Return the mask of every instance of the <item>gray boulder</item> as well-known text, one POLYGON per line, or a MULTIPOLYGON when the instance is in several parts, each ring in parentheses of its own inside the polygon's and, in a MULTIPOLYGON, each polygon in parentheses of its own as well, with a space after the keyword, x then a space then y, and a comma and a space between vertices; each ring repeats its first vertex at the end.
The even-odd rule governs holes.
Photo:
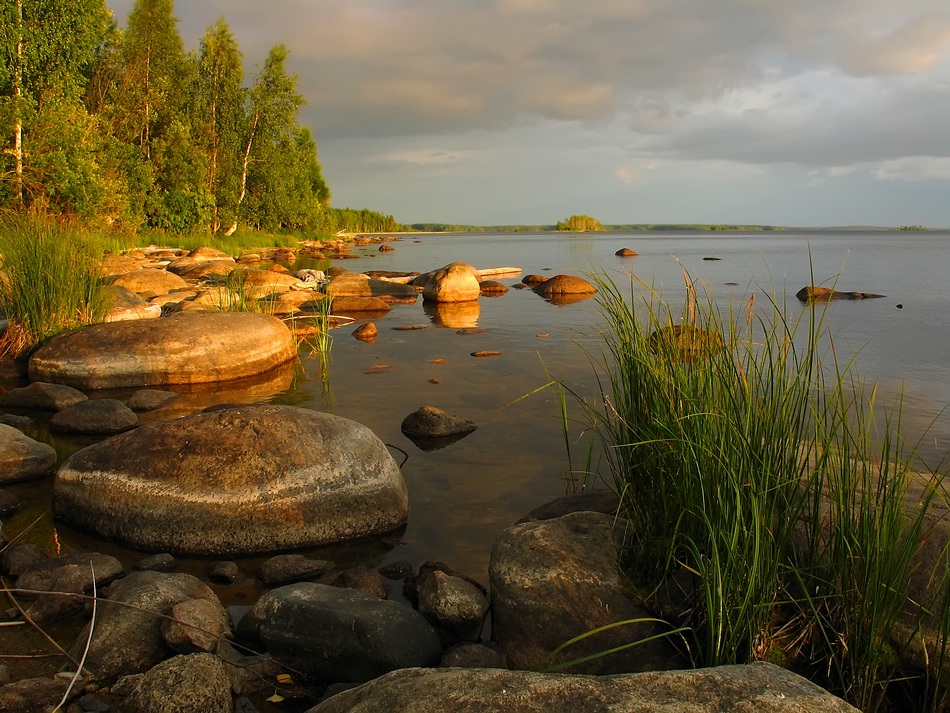
POLYGON ((336 695, 310 709, 309 713, 414 713, 418 711, 440 711, 444 713, 572 713, 592 711, 692 713, 858 713, 857 709, 801 677, 772 664, 758 663, 696 670, 604 676, 577 676, 491 669, 412 669, 397 671, 336 695))
POLYGON ((438 636, 423 616, 407 606, 352 590, 314 583, 300 583, 277 588, 264 595, 238 625, 238 636, 247 639, 252 647, 261 646, 276 659, 325 683, 368 680, 395 669, 417 666, 433 666, 439 661, 442 651, 438 636))
POLYGON ((226 664, 217 657, 206 653, 177 656, 159 664, 137 679, 122 709, 130 713, 229 713, 234 710, 231 683, 226 664))
MULTIPOLYGON (((90 642, 86 665, 99 682, 110 682, 120 676, 145 672, 172 654, 164 640, 162 630, 163 616, 170 615, 173 605, 192 599, 204 599, 221 608, 221 617, 228 618, 213 591, 196 577, 180 573, 133 572, 110 587, 108 601, 99 604, 96 625, 90 642)), ((77 658, 81 656, 89 635, 88 626, 77 638, 71 652, 77 658)))
POLYGON ((261 374, 297 357, 297 348, 290 329, 278 318, 254 313, 213 313, 191 312, 157 320, 139 320, 87 326, 55 337, 35 352, 29 363, 30 378, 36 381, 48 381, 84 389, 90 389, 218 382, 261 374))
MULTIPOLYGON (((663 633, 670 628, 651 621, 626 624, 608 629, 574 644, 555 657, 550 656, 562 643, 602 626, 651 617, 651 613, 627 595, 631 590, 620 574, 616 530, 627 522, 602 513, 576 512, 555 519, 521 523, 505 530, 494 543, 489 566, 493 636, 512 669, 533 669, 562 664, 613 649, 627 643, 663 633)), ((663 637, 641 645, 596 658, 567 668, 572 673, 609 674, 676 668, 683 665, 671 644, 663 637)))
POLYGON ((365 426, 337 416, 289 406, 263 405, 224 409, 146 425, 81 450, 68 458, 59 468, 54 486, 54 511, 57 517, 83 528, 142 549, 203 554, 267 552, 320 545, 387 533, 404 524, 408 516, 408 495, 404 477, 383 443, 365 426))
POLYGON ((0 424, 0 483, 7 483, 39 477, 51 473, 56 465, 57 457, 55 450, 47 444, 36 441, 15 428, 4 424, 0 424))

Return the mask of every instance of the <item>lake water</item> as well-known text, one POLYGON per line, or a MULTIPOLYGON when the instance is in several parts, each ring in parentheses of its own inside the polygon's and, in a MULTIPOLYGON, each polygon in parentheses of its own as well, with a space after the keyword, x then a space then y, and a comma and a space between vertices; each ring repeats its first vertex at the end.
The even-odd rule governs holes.
MULTIPOLYGON (((353 326, 333 330, 332 352, 325 367, 304 348, 301 365, 263 380, 248 391, 220 388, 188 397, 191 408, 218 402, 268 400, 328 411, 365 423, 393 450, 409 483, 411 518, 398 544, 331 552, 341 563, 363 561, 371 567, 406 558, 415 564, 435 558, 486 583, 490 548, 497 534, 529 510, 571 490, 578 478, 570 472, 556 391, 542 388, 552 377, 563 380, 583 396, 594 396, 602 335, 598 334, 601 319, 595 299, 557 307, 527 290, 512 289, 501 297, 484 297, 470 307, 441 312, 416 305, 396 305, 388 315, 373 319, 380 332, 375 342, 366 344, 351 337, 353 326), (479 424, 470 436, 439 450, 422 451, 399 431, 402 418, 424 405, 433 405, 479 424), (499 356, 476 358, 470 354, 481 349, 502 352, 499 356), (483 327, 484 333, 459 333, 459 327, 483 327), (427 327, 408 331, 396 328, 416 325, 427 327)), ((376 245, 354 251, 362 257, 337 263, 351 270, 428 271, 458 260, 483 268, 515 265, 524 272, 498 280, 512 287, 525 274, 604 274, 621 285, 632 275, 655 288, 676 306, 684 297, 683 267, 724 305, 740 305, 754 292, 759 305, 771 294, 795 318, 804 308, 793 295, 809 283, 887 295, 880 299, 832 302, 826 315, 841 359, 856 353, 860 374, 879 383, 879 399, 891 400, 904 390, 904 430, 915 439, 931 426, 922 454, 934 463, 950 446, 950 420, 942 410, 950 400, 950 366, 946 357, 950 343, 950 298, 944 276, 950 265, 950 234, 929 232, 782 232, 769 233, 500 234, 404 235, 391 252, 379 252, 376 245), (620 258, 613 254, 623 246, 638 251, 638 257, 620 258)), ((110 545, 50 522, 45 534, 60 546, 115 551, 110 545)), ((19 497, 42 503, 46 491, 37 484, 18 487, 19 497)), ((569 439, 580 450, 582 423, 572 423, 569 439)), ((63 444, 65 452, 81 444, 63 444)), ((125 561, 140 555, 126 552, 125 561)))

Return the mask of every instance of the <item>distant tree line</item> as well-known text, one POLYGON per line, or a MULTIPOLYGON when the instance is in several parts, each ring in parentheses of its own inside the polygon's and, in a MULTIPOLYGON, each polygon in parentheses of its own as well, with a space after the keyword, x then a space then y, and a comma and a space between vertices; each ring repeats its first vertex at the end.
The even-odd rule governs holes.
POLYGON ((182 233, 205 231, 231 233, 240 225, 265 230, 393 230, 394 219, 368 211, 334 210, 329 207, 331 195, 322 173, 313 136, 296 118, 304 101, 297 89, 297 77, 286 70, 287 49, 278 44, 246 79, 241 50, 224 18, 207 28, 197 51, 185 52, 174 14, 173 0, 136 0, 124 28, 120 28, 102 0, 0 0, 0 208, 19 211, 33 206, 123 228, 147 227, 182 233))

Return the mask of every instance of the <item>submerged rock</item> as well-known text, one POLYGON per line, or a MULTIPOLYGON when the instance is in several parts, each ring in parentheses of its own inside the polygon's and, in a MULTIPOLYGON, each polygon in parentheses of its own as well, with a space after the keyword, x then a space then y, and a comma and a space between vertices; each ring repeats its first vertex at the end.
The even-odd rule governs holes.
POLYGON ((437 438, 470 433, 478 427, 474 422, 448 413, 443 410, 433 406, 423 406, 415 412, 406 416, 401 425, 402 432, 410 438, 437 438))
POLYGON ((848 300, 856 300, 885 297, 885 295, 864 292, 850 291, 838 291, 831 288, 816 286, 807 286, 796 292, 796 298, 804 303, 813 302, 820 302, 843 299, 848 300))
POLYGON ((594 295, 597 291, 595 286, 582 278, 569 275, 559 274, 533 287, 534 292, 544 297, 556 297, 566 295, 594 295))

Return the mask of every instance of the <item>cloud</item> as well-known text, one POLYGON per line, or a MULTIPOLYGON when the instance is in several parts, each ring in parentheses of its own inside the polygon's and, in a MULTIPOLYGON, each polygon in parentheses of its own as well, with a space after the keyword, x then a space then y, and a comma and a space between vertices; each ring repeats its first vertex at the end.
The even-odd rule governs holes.
POLYGON ((886 181, 904 181, 911 182, 932 179, 950 180, 950 157, 937 158, 928 156, 911 156, 882 162, 874 173, 876 179, 886 181))

